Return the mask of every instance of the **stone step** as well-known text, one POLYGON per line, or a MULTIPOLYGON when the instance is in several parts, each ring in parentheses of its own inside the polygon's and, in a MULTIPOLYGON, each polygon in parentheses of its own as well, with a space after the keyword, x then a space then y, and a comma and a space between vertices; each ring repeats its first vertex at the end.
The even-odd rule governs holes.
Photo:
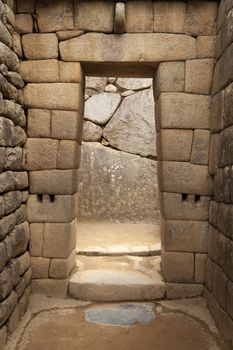
POLYGON ((78 222, 77 237, 77 246, 76 248, 77 254, 101 256, 108 255, 112 256, 131 255, 141 256, 152 255, 160 255, 161 249, 160 229, 158 225, 148 224, 119 223, 103 222, 78 222))
POLYGON ((116 301, 151 300, 163 298, 165 293, 165 283, 162 277, 160 264, 161 260, 160 256, 150 257, 122 256, 123 257, 96 257, 78 256, 76 260, 76 268, 70 278, 69 283, 69 293, 72 297, 83 300, 98 301, 116 301))

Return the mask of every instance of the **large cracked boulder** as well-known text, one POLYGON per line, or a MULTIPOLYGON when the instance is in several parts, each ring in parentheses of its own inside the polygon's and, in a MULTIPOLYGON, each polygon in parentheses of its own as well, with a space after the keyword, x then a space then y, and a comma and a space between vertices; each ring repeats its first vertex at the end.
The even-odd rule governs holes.
POLYGON ((154 102, 152 89, 141 91, 124 99, 121 105, 105 128, 103 134, 104 137, 109 143, 113 147, 123 151, 144 156, 156 156, 156 151, 155 140, 156 134, 155 129, 154 106, 154 102))

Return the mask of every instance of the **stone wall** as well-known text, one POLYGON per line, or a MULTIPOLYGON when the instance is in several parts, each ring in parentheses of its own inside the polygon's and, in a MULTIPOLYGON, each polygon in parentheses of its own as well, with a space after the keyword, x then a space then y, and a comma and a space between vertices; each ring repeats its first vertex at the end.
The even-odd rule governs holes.
POLYGON ((18 324, 26 309, 29 295, 29 286, 31 277, 30 260, 28 249, 29 237, 29 225, 26 220, 26 208, 25 203, 27 199, 28 175, 24 170, 24 146, 26 139, 25 126, 26 128, 26 118, 23 110, 19 103, 19 97, 20 89, 24 88, 24 83, 19 73, 19 60, 17 56, 17 41, 18 35, 14 30, 15 24, 14 5, 14 1, 0 1, 0 348, 2 349, 9 335, 17 328, 18 324))
POLYGON ((86 88, 83 137, 81 156, 81 164, 79 172, 79 218, 91 220, 106 220, 122 222, 129 222, 159 223, 159 211, 158 194, 155 131, 154 104, 152 86, 152 79, 122 78, 108 78, 86 77, 86 88))
POLYGON ((214 199, 211 203, 210 210, 210 224, 208 246, 208 258, 206 268, 206 296, 208 304, 218 326, 225 337, 232 342, 233 340, 233 194, 233 176, 232 172, 233 158, 233 84, 233 1, 222 0, 220 5, 217 29, 217 46, 216 55, 217 63, 215 68, 212 91, 213 93, 211 115, 210 123, 211 133, 210 163, 209 168, 211 174, 214 175, 214 199))

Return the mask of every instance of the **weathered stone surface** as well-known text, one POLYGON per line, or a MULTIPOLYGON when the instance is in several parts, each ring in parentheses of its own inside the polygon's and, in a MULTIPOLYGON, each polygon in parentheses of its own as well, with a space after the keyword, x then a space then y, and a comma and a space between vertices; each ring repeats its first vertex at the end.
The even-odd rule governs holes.
POLYGON ((184 252, 205 253, 207 252, 208 232, 208 222, 202 221, 196 221, 174 220, 162 220, 161 228, 162 234, 162 243, 165 250, 168 251, 184 252))
POLYGON ((41 138, 43 137, 48 138, 50 137, 51 129, 50 131, 51 125, 50 114, 50 110, 40 109, 29 109, 28 112, 28 116, 27 131, 28 137, 35 138, 41 138))
POLYGON ((112 84, 108 84, 105 88, 105 90, 103 91, 111 93, 117 92, 117 87, 116 86, 112 84))
POLYGON ((139 32, 153 32, 153 11, 152 2, 148 1, 138 0, 132 0, 134 1, 126 2, 126 32, 130 33, 131 31, 132 33, 139 32))
POLYGON ((182 93, 162 93, 158 100, 159 115, 158 113, 159 126, 162 128, 171 128, 196 129, 194 128, 203 129, 209 129, 210 96, 199 95, 195 95, 182 93))
POLYGON ((30 235, 29 226, 27 222, 26 221, 23 223, 15 226, 15 228, 11 233, 9 236, 11 241, 12 251, 12 256, 15 257, 25 252, 27 248, 29 240, 30 235))
POLYGON ((154 93, 156 97, 162 92, 167 92, 184 91, 185 77, 185 66, 184 62, 164 62, 160 63, 156 72, 154 80, 154 93))
POLYGON ((166 283, 166 288, 167 298, 169 299, 186 298, 191 297, 189 298, 200 296, 203 294, 203 284, 177 283, 166 283))
POLYGON ((51 137, 56 139, 69 140, 76 140, 80 143, 81 143, 82 137, 82 125, 83 119, 81 114, 77 111, 65 111, 53 110, 51 116, 51 137))
POLYGON ((60 80, 61 82, 76 83, 82 83, 84 79, 82 69, 80 63, 76 62, 65 62, 59 61, 60 80))
POLYGON ((108 32, 112 32, 113 28, 114 9, 115 5, 113 1, 106 2, 101 0, 97 2, 92 0, 90 0, 87 2, 84 0, 79 0, 76 4, 75 8, 74 19, 75 26, 80 29, 87 31, 108 32))
POLYGON ((12 35, 12 47, 14 52, 18 57, 22 58, 23 56, 23 52, 21 40, 21 36, 16 32, 13 32, 12 35))
POLYGON ((34 0, 18 0, 17 3, 17 12, 20 13, 33 13, 34 11, 34 0))
POLYGON ((25 206, 24 204, 20 206, 14 213, 14 215, 16 219, 16 224, 19 224, 25 221, 26 219, 26 204, 25 206))
POLYGON ((19 207, 23 200, 23 192, 19 191, 10 191, 12 192, 5 193, 4 196, 5 214, 9 214, 14 211, 19 207))
POLYGON ((7 72, 7 74, 5 74, 5 76, 8 81, 9 82, 16 87, 16 88, 21 89, 24 87, 24 82, 19 74, 15 72, 7 72))
POLYGON ((152 79, 150 78, 140 78, 142 79, 134 78, 118 78, 116 82, 116 84, 120 89, 129 90, 139 90, 151 87, 152 85, 152 79))
POLYGON ((19 34, 23 34, 32 33, 33 31, 33 20, 31 14, 17 14, 15 17, 16 25, 15 29, 19 34))
POLYGON ((86 89, 93 89, 99 91, 104 91, 105 87, 107 84, 107 78, 103 77, 92 77, 86 76, 86 83, 85 85, 86 89))
POLYGON ((26 251, 26 252, 15 259, 15 260, 19 262, 20 268, 20 275, 23 275, 25 271, 29 268, 30 264, 30 256, 28 251, 26 251))
POLYGON ((1 284, 0 289, 0 300, 2 301, 10 294, 12 290, 14 285, 16 285, 19 280, 20 276, 19 265, 14 262, 12 263, 11 263, 7 266, 5 268, 1 273, 0 276, 0 280, 1 284))
POLYGON ((5 172, 1 174, 0 175, 0 193, 1 193, 14 190, 14 180, 13 173, 9 171, 10 172, 5 172))
POLYGON ((66 297, 67 293, 67 287, 68 283, 67 279, 35 279, 37 280, 32 280, 32 292, 35 293, 40 293, 50 297, 55 297, 62 298, 66 297))
POLYGON ((220 153, 219 160, 219 166, 222 167, 233 164, 233 152, 232 154, 233 148, 233 141, 232 143, 233 137, 233 126, 232 126, 225 129, 220 133, 219 146, 220 153))
POLYGON ((59 196, 59 195, 55 196, 54 200, 51 200, 51 196, 43 195, 41 202, 36 195, 29 195, 27 206, 27 218, 30 223, 36 222, 40 223, 41 222, 53 222, 64 223, 72 221, 77 214, 77 195, 63 195, 59 196))
POLYGON ((12 292, 7 299, 6 299, 1 303, 0 312, 0 325, 3 325, 7 320, 10 316, 14 309, 17 302, 17 296, 15 292, 13 290, 12 292))
POLYGON ((18 92, 16 88, 10 83, 8 81, 0 72, 0 83, 2 96, 7 99, 13 100, 17 100, 18 98, 18 92))
POLYGON ((204 283, 205 281, 205 266, 207 258, 207 254, 195 254, 195 282, 200 283, 204 283))
POLYGON ((77 192, 78 178, 76 170, 46 170, 42 171, 33 171, 29 173, 30 187, 30 193, 35 194, 39 193, 40 194, 72 194, 77 192))
POLYGON ((78 142, 75 141, 61 140, 59 144, 57 156, 57 166, 55 166, 59 169, 75 169, 79 168, 81 155, 81 147, 78 142))
POLYGON ((197 38, 197 58, 214 58, 215 56, 216 38, 216 36, 200 36, 198 37, 197 38))
POLYGON ((13 46, 12 45, 12 38, 9 32, 6 27, 0 19, 0 38, 1 42, 2 42, 9 47, 13 46))
POLYGON ((0 146, 10 147, 21 146, 25 143, 26 139, 26 135, 23 129, 19 126, 14 126, 14 123, 10 120, 6 118, 2 117, 1 119, 0 117, 0 128, 2 136, 0 140, 0 146))
POLYGON ((57 153, 59 142, 58 140, 46 139, 37 139, 29 138, 26 143, 25 146, 25 153, 26 151, 25 160, 25 169, 30 170, 36 170, 51 169, 56 168, 56 161, 57 153))
POLYGON ((46 258, 38 257, 31 257, 32 279, 37 279, 48 278, 49 267, 50 263, 50 259, 46 258))
POLYGON ((82 162, 79 174, 79 192, 80 196, 79 209, 79 216, 83 218, 95 218, 108 219, 120 221, 149 222, 156 222, 159 216, 158 205, 158 197, 156 181, 156 162, 151 160, 121 152, 105 147, 98 143, 83 143, 82 148, 82 162))
POLYGON ((181 162, 160 161, 158 164, 159 181, 160 189, 165 192, 172 192, 189 194, 204 195, 213 195, 213 180, 210 175, 208 170, 208 166, 191 164, 187 162, 181 162))
POLYGON ((85 105, 85 109, 84 118, 91 121, 101 125, 106 124, 113 115, 118 107, 121 101, 121 98, 119 94, 115 93, 108 93, 104 92, 96 95, 94 95, 86 101, 85 105))
POLYGON ((73 251, 69 256, 67 259, 52 259, 51 262, 49 270, 49 277, 52 278, 67 278, 69 275, 72 269, 74 268, 75 264, 76 253, 74 249, 73 251))
POLYGON ((129 97, 125 98, 118 110, 104 129, 103 136, 107 139, 111 146, 126 152, 143 155, 142 156, 156 155, 155 138, 155 130, 153 93, 151 89, 145 91, 139 92, 129 97))
POLYGON ((3 326, 0 330, 0 347, 3 348, 4 348, 5 344, 6 346, 7 338, 7 333, 6 326, 3 326))
POLYGON ((47 3, 42 0, 36 1, 36 10, 39 29, 40 32, 53 32, 61 30, 66 30, 73 29, 73 2, 70 0, 66 1, 62 0, 58 0, 48 3, 47 3))
POLYGON ((3 43, 1 41, 0 46, 0 59, 1 63, 5 64, 8 68, 9 69, 13 71, 18 71, 19 64, 19 60, 16 54, 11 50, 3 43))
POLYGON ((93 141, 98 141, 101 139, 102 135, 102 128, 99 126, 89 121, 85 121, 84 123, 83 132, 83 141, 90 141, 95 142, 93 141))
POLYGON ((179 33, 184 33, 185 31, 186 4, 185 2, 170 1, 168 2, 161 1, 153 2, 154 16, 154 32, 179 33))
POLYGON ((35 60, 36 59, 42 59, 57 58, 58 56, 58 41, 56 35, 57 34, 27 34, 22 36, 22 42, 24 53, 26 58, 29 59, 35 60))
POLYGON ((79 37, 61 42, 59 45, 61 57, 64 61, 115 62, 137 62, 142 60, 142 54, 144 62, 153 62, 179 60, 183 60, 196 58, 196 39, 192 37, 184 35, 162 34, 153 33, 143 34, 122 34, 120 37, 116 35, 110 35, 94 33, 88 33, 79 37), (163 45, 165 41, 167 45, 163 45))
POLYGON ((7 118, 12 120, 15 123, 13 124, 19 125, 23 127, 26 125, 26 119, 24 111, 21 105, 9 100, 5 100, 1 103, 0 104, 0 111, 1 115, 7 118))
POLYGON ((157 152, 159 160, 182 161, 189 161, 193 139, 193 130, 187 130, 165 129, 161 129, 157 136, 157 152))
POLYGON ((30 231, 31 235, 30 236, 30 243, 29 247, 30 255, 34 257, 35 256, 42 256, 43 235, 44 231, 44 224, 38 223, 33 223, 31 224, 30 225, 30 231))
POLYGON ((196 129, 195 131, 194 129, 194 134, 190 162, 195 164, 199 164, 208 165, 209 161, 209 156, 210 136, 210 131, 208 130, 200 130, 196 129))
POLYGON ((197 201, 194 195, 187 195, 185 199, 183 199, 182 194, 178 193, 170 193, 164 192, 160 194, 160 207, 161 213, 165 219, 172 220, 186 220, 203 221, 208 220, 210 200, 210 197, 202 196, 197 201))
POLYGON ((162 251, 162 267, 164 275, 168 283, 169 282, 181 282, 179 283, 191 282, 193 281, 194 261, 194 254, 190 253, 184 253, 168 252, 162 251))
POLYGON ((49 84, 46 83, 42 84, 29 84, 24 88, 23 93, 24 103, 27 107, 36 108, 54 109, 67 110, 77 110, 82 112, 83 106, 83 102, 82 89, 80 84, 76 83, 53 83, 49 84))
POLYGON ((185 83, 185 92, 203 94, 209 94, 211 89, 212 84, 212 80, 215 62, 214 63, 214 59, 200 59, 196 60, 187 60, 185 70, 186 74, 185 83))
POLYGON ((67 40, 84 34, 84 31, 80 30, 63 30, 65 31, 60 31, 56 32, 57 37, 59 41, 67 40))
POLYGON ((1 272, 4 268, 8 260, 8 258, 6 248, 4 244, 4 243, 1 242, 0 245, 1 258, 0 259, 0 270, 1 272))
POLYGON ((58 61, 54 59, 50 59, 52 60, 34 60, 22 61, 20 65, 20 73, 22 77, 26 82, 37 83, 45 82, 48 83, 59 82, 59 68, 58 61))
POLYGON ((210 118, 210 129, 212 133, 218 132, 222 130, 223 128, 224 108, 224 91, 220 91, 220 92, 213 96, 211 101, 210 118))
MULTIPOLYGON (((224 110, 224 114, 220 113, 218 118, 222 118, 223 115, 224 126, 226 127, 229 126, 233 124, 233 119, 232 115, 233 111, 233 83, 231 83, 231 84, 227 86, 224 92, 224 110)), ((220 104, 219 111, 220 109, 222 113, 221 107, 223 107, 223 105, 220 104)), ((222 100, 221 101, 222 103, 222 100)))
POLYGON ((5 5, 5 13, 8 24, 9 24, 13 27, 15 27, 15 16, 13 10, 14 6, 15 5, 11 3, 11 5, 8 1, 8 5, 6 2, 5 5))
POLYGON ((11 215, 6 216, 1 219, 0 222, 0 238, 1 240, 5 238, 6 235, 14 229, 16 222, 16 220, 15 215, 11 214, 11 215))
POLYGON ((207 35, 214 35, 216 32, 216 22, 218 11, 218 2, 200 1, 189 1, 187 5, 186 24, 186 33, 195 36, 202 35, 206 36, 207 35))

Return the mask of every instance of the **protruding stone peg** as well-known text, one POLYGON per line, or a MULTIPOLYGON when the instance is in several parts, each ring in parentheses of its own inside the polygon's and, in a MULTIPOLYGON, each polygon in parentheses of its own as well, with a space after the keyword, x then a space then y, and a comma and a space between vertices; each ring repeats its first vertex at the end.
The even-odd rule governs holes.
POLYGON ((116 4, 115 11, 114 28, 114 33, 118 34, 125 33, 126 31, 126 22, 125 7, 125 3, 123 2, 117 2, 116 4))

